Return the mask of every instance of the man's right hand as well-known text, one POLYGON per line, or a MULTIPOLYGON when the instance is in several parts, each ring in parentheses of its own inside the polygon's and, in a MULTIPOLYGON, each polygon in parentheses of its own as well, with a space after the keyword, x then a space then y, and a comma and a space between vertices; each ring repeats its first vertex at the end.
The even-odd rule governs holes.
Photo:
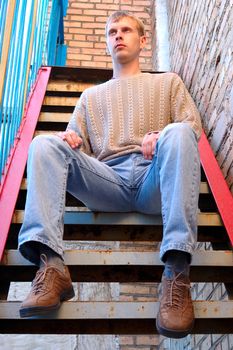
POLYGON ((72 130, 68 130, 63 132, 58 132, 54 135, 56 135, 69 144, 72 149, 79 147, 82 143, 82 139, 78 136, 76 132, 72 130))

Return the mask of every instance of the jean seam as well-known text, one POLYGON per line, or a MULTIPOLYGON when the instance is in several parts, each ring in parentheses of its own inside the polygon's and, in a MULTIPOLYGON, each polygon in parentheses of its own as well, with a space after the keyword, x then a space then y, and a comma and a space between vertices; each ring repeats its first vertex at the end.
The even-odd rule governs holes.
POLYGON ((194 164, 193 174, 192 181, 191 198, 191 200, 190 204, 191 210, 189 217, 189 226, 191 226, 192 221, 196 220, 194 219, 196 218, 190 214, 192 213, 193 213, 194 202, 196 198, 195 191, 195 178, 197 177, 197 173, 198 165, 197 157, 195 157, 194 164))
POLYGON ((101 178, 106 180, 114 184, 118 185, 122 187, 128 187, 127 184, 120 183, 120 182, 109 177, 102 174, 97 171, 95 171, 92 169, 82 164, 81 160, 76 158, 70 157, 69 156, 70 160, 73 160, 79 163, 80 168, 82 168, 96 175, 101 178))
MULTIPOLYGON (((61 197, 59 203, 59 210, 58 223, 58 227, 60 227, 59 232, 60 232, 64 231, 61 228, 62 222, 64 215, 64 204, 65 206, 64 200, 65 202, 66 187, 68 172, 69 163, 67 161, 67 157, 65 157, 65 162, 66 166, 64 167, 63 180, 62 187, 60 193, 61 193, 61 197)), ((61 236, 58 238, 62 239, 62 233, 61 236)))

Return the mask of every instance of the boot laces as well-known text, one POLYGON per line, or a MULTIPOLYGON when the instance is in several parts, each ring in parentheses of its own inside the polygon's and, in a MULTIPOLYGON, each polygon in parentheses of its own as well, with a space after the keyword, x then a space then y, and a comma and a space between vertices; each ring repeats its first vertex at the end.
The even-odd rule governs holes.
POLYGON ((168 280, 168 286, 169 294, 168 292, 169 297, 170 297, 168 302, 173 308, 178 309, 182 308, 184 305, 184 303, 182 302, 185 298, 186 293, 189 288, 189 284, 185 283, 181 280, 179 280, 180 275, 181 277, 182 272, 181 272, 172 280, 168 280))
POLYGON ((50 277, 52 270, 54 270, 55 267, 53 266, 49 266, 48 263, 47 258, 45 254, 41 254, 41 260, 44 264, 46 266, 38 270, 35 278, 32 283, 32 291, 35 295, 38 294, 47 292, 49 289, 50 281, 50 277))

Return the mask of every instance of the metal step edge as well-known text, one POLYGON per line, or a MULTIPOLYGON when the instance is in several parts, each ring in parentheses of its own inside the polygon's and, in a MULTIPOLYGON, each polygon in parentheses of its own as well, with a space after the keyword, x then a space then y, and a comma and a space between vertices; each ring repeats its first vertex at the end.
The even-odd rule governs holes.
POLYGON ((79 101, 79 97, 68 97, 60 96, 62 97, 56 96, 45 96, 42 107, 45 106, 71 106, 75 107, 78 101, 79 101))
MULTIPOLYGON (((64 218, 64 223, 74 225, 74 224, 81 225, 162 225, 162 220, 160 216, 156 216, 137 213, 120 213, 94 212, 90 211, 85 207, 66 207, 66 210, 64 218)), ((198 213, 198 226, 222 226, 222 221, 220 215, 217 213, 198 213)), ((13 215, 12 222, 14 224, 20 224, 23 222, 24 210, 16 210, 13 215)))
POLYGON ((61 92, 82 92, 86 89, 92 87, 96 85, 95 83, 79 82, 67 80, 60 79, 62 80, 50 80, 47 86, 47 91, 51 91, 56 92, 56 91, 61 92))
MULTIPOLYGON (((95 265, 112 266, 161 266, 165 265, 160 261, 159 252, 154 251, 133 251, 133 252, 118 250, 106 250, 102 251, 92 250, 83 250, 73 249, 71 250, 65 250, 64 255, 65 263, 69 266, 91 266, 95 265)), ((196 251, 193 255, 191 266, 206 267, 229 267, 233 269, 233 251, 196 251)), ((28 260, 24 259, 18 250, 12 250, 5 250, 1 265, 14 266, 28 266, 33 265, 28 260)), ((233 283, 233 276, 232 281, 233 283)))
MULTIPOLYGON (((159 302, 136 302, 108 301, 110 302, 102 301, 95 302, 91 301, 70 301, 66 302, 63 302, 59 310, 51 312, 45 315, 36 316, 35 320, 42 319, 63 320, 72 319, 76 320, 93 319, 106 319, 110 320, 119 319, 125 319, 129 320, 134 319, 154 319, 158 312, 159 306, 159 302)), ((221 319, 224 321, 228 321, 233 320, 233 301, 193 301, 194 307, 195 319, 221 319)), ((19 319, 23 322, 26 319, 20 319, 19 312, 21 302, 15 301, 0 301, 0 319, 19 319)), ((33 322, 33 318, 29 319, 33 322)))
POLYGON ((62 113, 56 112, 41 112, 39 118, 39 122, 44 122, 44 123, 48 122, 65 123, 63 122, 68 123, 71 117, 72 113, 67 112, 69 113, 61 112, 62 113))

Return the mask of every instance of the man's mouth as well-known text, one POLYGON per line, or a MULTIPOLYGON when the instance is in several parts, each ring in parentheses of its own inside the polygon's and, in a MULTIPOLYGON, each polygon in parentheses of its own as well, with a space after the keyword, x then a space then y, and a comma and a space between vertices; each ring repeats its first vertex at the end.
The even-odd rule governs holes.
POLYGON ((124 48, 127 46, 121 43, 118 44, 115 46, 115 49, 120 48, 124 48))

